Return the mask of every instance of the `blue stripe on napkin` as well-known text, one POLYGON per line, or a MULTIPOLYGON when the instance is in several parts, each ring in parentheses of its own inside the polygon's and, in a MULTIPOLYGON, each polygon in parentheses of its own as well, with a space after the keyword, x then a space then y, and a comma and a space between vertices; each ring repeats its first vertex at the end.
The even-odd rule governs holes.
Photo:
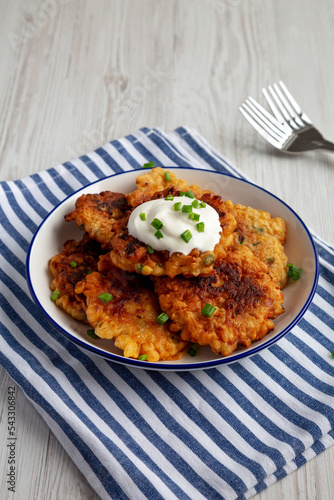
POLYGON ((209 499, 226 500, 250 498, 324 450, 334 442, 334 361, 330 353, 334 348, 333 326, 334 288, 334 249, 318 237, 314 237, 320 259, 320 281, 312 305, 295 328, 276 344, 249 359, 206 371, 186 372, 150 372, 115 364, 84 351, 69 341, 48 323, 31 299, 25 278, 25 261, 29 244, 38 226, 55 205, 79 188, 110 174, 139 168, 148 160, 167 166, 177 165, 215 170, 239 177, 244 175, 193 129, 180 127, 168 135, 159 129, 144 128, 126 137, 119 139, 77 159, 17 181, 1 182, 0 187, 0 211, 1 233, 0 249, 1 313, 0 362, 35 406, 85 476, 102 499, 209 499))

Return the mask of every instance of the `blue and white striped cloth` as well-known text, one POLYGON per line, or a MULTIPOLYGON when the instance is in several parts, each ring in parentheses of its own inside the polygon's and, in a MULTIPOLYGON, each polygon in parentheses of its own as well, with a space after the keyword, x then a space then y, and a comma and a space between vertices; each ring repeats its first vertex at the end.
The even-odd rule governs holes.
POLYGON ((48 323, 30 297, 25 276, 25 262, 29 244, 39 225, 52 208, 75 190, 111 173, 140 168, 146 162, 154 160, 157 165, 194 167, 223 171, 242 178, 241 173, 216 151, 194 130, 182 127, 168 134, 156 129, 144 128, 124 138, 110 142, 92 153, 18 181, 2 182, 0 191, 1 229, 1 313, 0 362, 30 400, 101 498, 117 500, 164 499, 248 499, 297 468, 334 443, 334 360, 331 353, 334 349, 333 321, 334 301, 334 249, 315 236, 315 240, 320 258, 321 273, 318 289, 310 308, 295 328, 276 344, 249 359, 205 371, 173 373, 141 370, 110 362, 84 351, 69 341, 48 323))

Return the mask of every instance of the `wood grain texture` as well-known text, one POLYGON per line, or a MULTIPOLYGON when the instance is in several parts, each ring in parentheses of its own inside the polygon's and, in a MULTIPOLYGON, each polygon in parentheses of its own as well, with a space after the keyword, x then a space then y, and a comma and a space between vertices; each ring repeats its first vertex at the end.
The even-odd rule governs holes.
MULTIPOLYGON (((290 205, 317 234, 333 244, 334 182, 334 153, 312 152, 293 156, 277 152, 254 131, 238 112, 239 105, 249 95, 262 101, 260 89, 282 78, 326 138, 334 140, 334 114, 332 84, 334 77, 334 4, 329 0, 251 0, 97 0, 93 2, 76 0, 17 0, 1 4, 0 28, 2 36, 0 40, 0 176, 2 180, 17 179, 48 168, 92 150, 104 143, 144 126, 160 127, 167 131, 184 124, 193 127, 255 182, 277 195, 290 205)), ((17 404, 17 467, 19 472, 16 494, 8 493, 5 481, 7 457, 3 451, 0 455, 0 496, 2 500, 87 499, 94 500, 98 498, 22 391, 18 387, 17 404)), ((330 448, 301 468, 254 497, 255 500, 326 500, 332 498, 334 451, 330 448)), ((12 383, 5 371, 0 370, 0 443, 6 440, 7 389, 12 383)))

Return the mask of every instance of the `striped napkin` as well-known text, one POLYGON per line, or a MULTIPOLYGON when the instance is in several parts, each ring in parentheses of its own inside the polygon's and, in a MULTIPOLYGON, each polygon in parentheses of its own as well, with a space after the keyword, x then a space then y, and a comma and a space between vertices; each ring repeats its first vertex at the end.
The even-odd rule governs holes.
POLYGON ((157 165, 195 167, 221 171, 239 177, 244 176, 192 129, 181 127, 168 134, 156 129, 143 128, 135 133, 109 143, 89 154, 18 181, 2 182, 0 191, 1 229, 1 311, 0 362, 30 400, 95 490, 102 499, 183 499, 245 499, 253 496, 300 466, 333 444, 334 402, 333 316, 334 306, 334 249, 314 235, 320 258, 321 272, 318 289, 310 308, 295 328, 276 344, 248 359, 218 368, 189 372, 159 372, 126 367, 103 359, 83 350, 69 341, 48 323, 30 297, 25 276, 25 261, 29 244, 39 225, 53 207, 74 191, 111 173, 141 168, 144 163, 153 160, 157 165))

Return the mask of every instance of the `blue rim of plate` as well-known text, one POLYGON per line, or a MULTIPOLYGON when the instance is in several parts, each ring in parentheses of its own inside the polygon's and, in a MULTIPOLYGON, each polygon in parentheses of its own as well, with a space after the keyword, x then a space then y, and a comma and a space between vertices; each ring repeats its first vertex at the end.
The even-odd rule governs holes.
POLYGON ((291 322, 279 333, 267 341, 241 352, 237 352, 229 356, 202 362, 182 364, 170 364, 167 362, 160 362, 152 363, 122 356, 102 350, 75 337, 60 325, 45 311, 36 294, 32 284, 29 267, 31 254, 33 249, 34 243, 41 229, 51 216, 55 210, 73 196, 77 195, 88 187, 111 178, 121 175, 133 174, 134 171, 143 171, 143 169, 139 169, 111 174, 111 175, 97 180, 85 186, 74 192, 56 205, 39 226, 30 243, 27 255, 26 264, 26 271, 28 287, 31 295, 36 304, 50 323, 62 334, 68 339, 80 347, 91 352, 100 357, 121 364, 137 368, 161 371, 187 371, 212 368, 221 365, 233 363, 247 357, 249 357, 269 347, 283 337, 299 322, 306 312, 309 307, 316 292, 319 276, 319 264, 318 253, 313 239, 307 227, 303 221, 293 209, 278 197, 267 190, 245 179, 233 175, 212 170, 201 169, 189 167, 164 166, 161 168, 171 168, 198 171, 232 178, 254 187, 274 198, 287 208, 297 219, 305 231, 311 244, 314 253, 315 267, 314 279, 310 293, 303 306, 299 312, 291 322))

